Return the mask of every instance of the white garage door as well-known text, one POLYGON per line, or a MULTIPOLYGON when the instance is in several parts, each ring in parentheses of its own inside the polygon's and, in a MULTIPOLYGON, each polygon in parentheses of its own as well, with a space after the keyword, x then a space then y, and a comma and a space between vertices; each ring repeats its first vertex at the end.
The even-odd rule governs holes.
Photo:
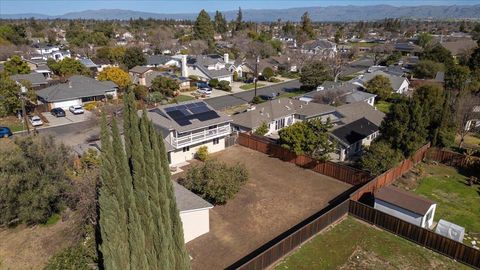
POLYGON ((70 100, 58 102, 54 102, 52 108, 60 108, 67 109, 71 106, 76 105, 82 105, 82 103, 81 99, 77 99, 73 100, 70 100))

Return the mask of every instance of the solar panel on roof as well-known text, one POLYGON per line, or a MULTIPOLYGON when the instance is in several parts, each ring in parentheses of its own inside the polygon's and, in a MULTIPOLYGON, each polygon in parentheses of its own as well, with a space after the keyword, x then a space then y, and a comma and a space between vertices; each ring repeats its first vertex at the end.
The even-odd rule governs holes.
POLYGON ((179 118, 174 120, 181 126, 185 126, 190 124, 192 123, 188 120, 190 119, 184 118, 179 118))
POLYGON ((181 111, 177 110, 175 111, 171 111, 166 113, 171 117, 171 118, 175 120, 179 118, 185 117, 185 116, 181 111))
POLYGON ((195 108, 191 108, 190 110, 193 114, 197 114, 209 111, 211 110, 206 107, 197 107, 195 108))
POLYGON ((191 103, 189 104, 184 105, 189 109, 197 107, 196 103, 191 103))
POLYGON ((181 112, 186 116, 189 115, 193 114, 192 113, 190 110, 182 108, 183 109, 178 110, 181 112))
POLYGON ((209 120, 221 117, 214 111, 208 111, 206 112, 205 112, 198 114, 195 115, 197 119, 203 122, 209 120))

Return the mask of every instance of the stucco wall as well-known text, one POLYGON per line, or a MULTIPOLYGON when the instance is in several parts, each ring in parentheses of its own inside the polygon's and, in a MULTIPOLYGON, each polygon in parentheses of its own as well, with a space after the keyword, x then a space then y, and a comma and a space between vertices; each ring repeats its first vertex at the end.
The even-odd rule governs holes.
POLYGON ((186 243, 204 234, 209 232, 209 208, 203 209, 187 212, 180 212, 180 216, 182 221, 184 236, 185 243, 186 243))
POLYGON ((213 140, 209 140, 208 142, 191 146, 189 147, 189 151, 183 152, 183 148, 178 149, 169 153, 170 157, 171 165, 175 165, 190 160, 194 158, 197 151, 201 146, 207 146, 208 148, 208 152, 211 153, 217 152, 225 149, 225 141, 224 137, 220 138, 219 139, 219 143, 214 145, 213 140))
POLYGON ((420 215, 394 205, 388 203, 381 200, 375 199, 375 201, 374 208, 378 210, 383 212, 401 219, 410 223, 414 224, 418 226, 422 226, 422 219, 424 217, 420 215))

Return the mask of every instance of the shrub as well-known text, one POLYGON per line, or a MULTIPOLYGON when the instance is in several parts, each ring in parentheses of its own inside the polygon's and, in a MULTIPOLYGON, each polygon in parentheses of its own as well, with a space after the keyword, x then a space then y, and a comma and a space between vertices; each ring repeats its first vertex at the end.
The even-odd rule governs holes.
POLYGON ((364 153, 360 162, 362 168, 371 172, 372 175, 378 175, 392 168, 398 164, 404 157, 400 151, 395 149, 391 148, 388 143, 381 141, 377 141, 372 143, 368 149, 364 153))
POLYGON ((278 83, 283 81, 279 79, 274 77, 271 77, 269 80, 269 82, 278 83))
POLYGON ((70 155, 68 149, 62 145, 57 145, 52 137, 18 137, 13 140, 0 140, 0 206, 0 225, 19 223, 35 224, 44 223, 54 214, 59 212, 66 206, 66 194, 69 194, 72 184, 66 173, 70 163, 70 155))
POLYGON ((263 122, 260 127, 257 128, 254 133, 256 135, 263 136, 267 133, 269 129, 268 125, 264 122, 263 122))
POLYGON ((163 94, 162 94, 159 92, 152 92, 154 93, 150 93, 148 98, 149 100, 149 102, 157 103, 162 101, 164 98, 163 94))
POLYGON ((230 82, 226 81, 220 81, 217 88, 221 90, 227 91, 231 91, 230 82))
POLYGON ((254 97, 251 102, 251 103, 255 104, 259 104, 263 102, 263 100, 258 96, 254 96, 254 97))
POLYGON ((82 107, 86 110, 91 111, 97 108, 97 106, 96 102, 90 102, 86 104, 82 107))
POLYGON ((202 146, 197 150, 196 155, 197 158, 202 161, 206 161, 208 158, 209 153, 208 151, 208 147, 206 146, 202 146))
POLYGON ((268 80, 269 79, 275 75, 273 69, 269 67, 265 67, 263 70, 262 75, 264 77, 268 80))
POLYGON ((193 81, 199 81, 199 77, 195 75, 189 75, 188 78, 193 81))
POLYGON ((215 160, 208 160, 204 163, 193 167, 187 172, 186 177, 183 181, 184 186, 188 189, 214 204, 225 204, 228 200, 233 198, 240 189, 243 184, 248 180, 248 172, 246 168, 243 164, 237 164, 233 166, 229 166, 225 163, 219 162, 215 160))
POLYGON ((234 71, 233 76, 233 81, 239 81, 239 79, 238 72, 236 71, 234 71))
POLYGON ((217 79, 211 79, 208 84, 212 87, 214 88, 218 88, 217 87, 219 84, 219 80, 217 79))

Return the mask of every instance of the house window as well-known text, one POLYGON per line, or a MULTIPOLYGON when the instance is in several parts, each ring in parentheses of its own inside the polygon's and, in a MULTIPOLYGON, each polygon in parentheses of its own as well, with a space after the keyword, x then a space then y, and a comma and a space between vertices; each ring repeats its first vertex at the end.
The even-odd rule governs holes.
POLYGON ((214 145, 219 144, 219 138, 215 138, 214 140, 213 138, 213 143, 214 145))
POLYGON ((189 146, 185 146, 187 147, 183 147, 182 151, 183 149, 183 152, 187 152, 190 151, 189 146))
POLYGON ((275 123, 275 130, 278 130, 284 127, 285 125, 285 120, 283 117, 282 119, 276 120, 275 123))

